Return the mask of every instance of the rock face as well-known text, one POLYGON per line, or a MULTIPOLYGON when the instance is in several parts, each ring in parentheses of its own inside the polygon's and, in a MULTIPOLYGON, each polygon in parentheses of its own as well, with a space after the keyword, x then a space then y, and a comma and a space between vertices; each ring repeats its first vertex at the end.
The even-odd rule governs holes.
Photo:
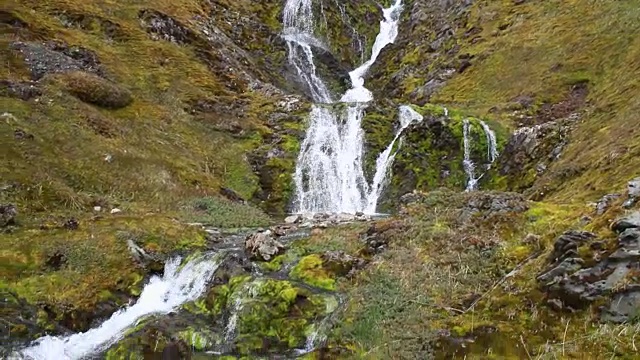
POLYGON ((552 162, 558 159, 567 144, 567 138, 570 129, 568 121, 553 121, 548 123, 517 129, 510 138, 503 151, 504 156, 499 157, 496 168, 499 176, 504 177, 509 189, 517 191, 525 190, 532 186, 537 177, 544 173, 552 162))
POLYGON ((630 208, 636 204, 640 199, 640 178, 636 178, 628 183, 628 198, 623 205, 623 207, 628 208, 630 208))
POLYGON ((640 304, 640 279, 637 274, 640 264, 640 222, 639 213, 635 213, 615 221, 613 228, 618 234, 617 242, 612 252, 606 257, 607 250, 603 248, 602 243, 594 241, 595 235, 591 233, 578 231, 570 231, 559 237, 554 245, 554 250, 549 259, 551 266, 536 278, 547 293, 549 304, 556 310, 567 309, 571 310, 582 309, 599 300, 605 300, 607 305, 601 308, 601 320, 619 323, 629 321, 635 314, 635 310, 640 304), (600 259, 593 266, 587 267, 585 260, 580 257, 577 249, 587 247, 594 252, 594 259, 600 259))
POLYGON ((619 233, 624 231, 628 229, 635 229, 640 228, 640 211, 636 211, 626 216, 618 219, 611 225, 613 230, 619 233))
POLYGON ((52 41, 43 44, 28 42, 17 42, 12 44, 12 48, 20 53, 24 58, 25 63, 30 69, 33 80, 38 80, 50 73, 60 73, 76 71, 84 71, 98 75, 104 76, 104 71, 101 66, 97 56, 94 52, 86 48, 79 46, 71 46, 65 43, 52 41))
POLYGON ((273 236, 270 231, 265 231, 252 234, 248 236, 245 242, 245 249, 252 260, 269 261, 274 257, 284 252, 285 248, 284 245, 277 241, 273 236))

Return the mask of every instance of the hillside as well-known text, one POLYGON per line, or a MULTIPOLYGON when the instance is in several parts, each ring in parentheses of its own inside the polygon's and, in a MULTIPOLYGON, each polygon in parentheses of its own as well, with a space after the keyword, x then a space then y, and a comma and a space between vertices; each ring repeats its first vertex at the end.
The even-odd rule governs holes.
MULTIPOLYGON (((181 254, 187 260, 209 251, 234 254, 220 264, 203 300, 185 304, 178 317, 146 319, 101 354, 110 359, 151 358, 179 343, 179 358, 205 358, 207 349, 232 357, 292 357, 315 334, 306 358, 412 359, 417 358, 637 358, 640 252, 640 7, 633 1, 552 0, 484 1, 404 0, 396 39, 384 48, 364 78, 375 99, 363 110, 364 172, 369 180, 377 169, 376 158, 390 144, 397 129, 398 105, 409 105, 424 118, 405 129, 378 209, 391 217, 366 223, 319 214, 307 225, 301 218, 282 226, 294 203, 296 160, 307 131, 314 98, 289 57, 291 50, 283 34, 284 1, 181 0, 123 1, 10 0, 0 8, 0 288, 0 338, 17 349, 42 336, 86 332, 138 298, 152 275, 162 275, 168 260, 181 254), (235 251, 266 227, 284 244, 273 259, 235 251), (469 163, 474 165, 478 191, 469 191, 469 163), (227 329, 234 315, 239 327, 231 341, 227 329), (495 135, 496 154, 492 155, 490 134, 495 135), (235 308, 253 298, 249 308, 235 308)), ((361 65, 370 55, 387 2, 313 1, 316 43, 311 48, 315 69, 335 97, 351 87, 348 72, 361 65)), ((321 105, 338 111, 344 103, 321 105)))

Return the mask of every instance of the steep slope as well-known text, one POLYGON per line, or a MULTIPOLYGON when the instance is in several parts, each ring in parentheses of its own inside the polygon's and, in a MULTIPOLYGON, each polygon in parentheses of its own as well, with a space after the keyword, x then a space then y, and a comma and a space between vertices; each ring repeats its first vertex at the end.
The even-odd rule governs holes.
POLYGON ((456 109, 466 115, 488 119, 508 129, 546 124, 562 135, 545 137, 552 143, 540 145, 552 148, 530 159, 514 161, 516 154, 506 152, 493 178, 484 177, 485 187, 523 191, 537 199, 548 198, 559 201, 592 201, 612 190, 624 188, 625 183, 636 175, 633 170, 638 167, 637 148, 638 73, 640 69, 638 51, 639 11, 633 4, 624 2, 558 1, 470 2, 412 1, 406 6, 413 10, 405 14, 398 42, 377 65, 371 80, 381 96, 388 94, 396 102, 406 102, 422 105, 429 102, 456 109), (557 161, 540 161, 559 144, 563 150, 557 161))

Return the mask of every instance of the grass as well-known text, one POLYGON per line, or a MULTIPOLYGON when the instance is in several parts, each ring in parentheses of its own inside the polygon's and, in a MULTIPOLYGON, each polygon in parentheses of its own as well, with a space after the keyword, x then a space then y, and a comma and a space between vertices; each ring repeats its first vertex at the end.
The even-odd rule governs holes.
MULTIPOLYGON (((343 320, 330 337, 330 347, 347 349, 344 358, 413 358, 417 357, 456 358, 596 358, 627 355, 638 356, 634 345, 635 323, 619 326, 599 324, 594 316, 596 308, 573 314, 561 314, 553 311, 544 304, 544 298, 535 279, 538 274, 548 266, 546 260, 558 235, 567 230, 600 227, 603 219, 611 214, 594 217, 590 226, 580 220, 592 210, 585 206, 531 203, 525 212, 488 215, 482 212, 470 217, 464 217, 466 203, 481 195, 441 191, 431 193, 406 209, 402 230, 390 233, 391 242, 387 251, 374 258, 371 264, 351 281, 343 284, 348 300, 343 320)), ((610 230, 601 229, 602 236, 612 237, 610 230)))

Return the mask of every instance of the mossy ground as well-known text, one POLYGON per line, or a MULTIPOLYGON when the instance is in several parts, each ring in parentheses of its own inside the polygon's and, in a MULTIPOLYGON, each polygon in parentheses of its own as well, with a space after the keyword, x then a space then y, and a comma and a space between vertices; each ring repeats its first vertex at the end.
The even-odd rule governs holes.
MULTIPOLYGON (((341 358, 470 358, 474 359, 567 358, 594 359, 615 357, 633 358, 639 354, 632 344, 639 331, 638 324, 613 325, 600 323, 597 317, 597 304, 586 310, 572 314, 556 312, 548 306, 536 280, 537 275, 548 266, 547 259, 556 238, 566 230, 581 229, 594 232, 605 241, 616 239, 608 224, 620 211, 618 202, 604 214, 585 222, 584 215, 592 216, 592 208, 582 205, 561 205, 550 203, 530 203, 527 211, 496 214, 481 212, 469 217, 464 215, 466 204, 482 194, 477 193, 463 194, 442 190, 433 192, 405 209, 402 230, 390 233, 389 249, 375 257, 373 262, 354 279, 342 284, 349 300, 344 315, 329 337, 329 346, 341 358)), ((586 260, 590 259, 587 246, 578 250, 586 260)))
MULTIPOLYGON (((54 39, 95 52, 107 80, 84 72, 48 75, 37 84, 42 95, 30 100, 0 96, 0 107, 4 114, 0 122, 0 141, 4 144, 0 156, 0 204, 13 203, 18 208, 17 227, 0 236, 2 286, 37 308, 48 308, 55 320, 92 310, 98 302, 120 302, 138 294, 133 289, 142 285, 146 270, 139 267, 131 257, 123 234, 132 234, 147 252, 162 255, 205 246, 204 234, 179 222, 204 221, 216 226, 252 226, 270 224, 271 218, 249 205, 232 204, 217 193, 222 186, 231 189, 246 199, 251 199, 259 188, 259 180, 247 158, 272 132, 265 124, 277 101, 242 86, 234 86, 228 74, 216 73, 199 56, 198 44, 180 44, 152 39, 142 26, 138 17, 141 10, 151 9, 163 12, 184 24, 193 25, 194 16, 210 16, 205 2, 185 1, 179 3, 159 0, 150 2, 122 1, 109 3, 54 0, 9 2, 2 12, 16 21, 2 24, 0 79, 17 82, 30 80, 30 72, 16 51, 9 48, 13 41, 43 42, 54 39), (244 105, 240 115, 233 118, 241 129, 242 137, 222 130, 215 123, 191 114, 191 104, 199 100, 244 105), (63 223, 72 217, 81 224, 76 232, 62 229, 63 223), (113 208, 121 209, 121 215, 110 215, 113 208), (18 130, 29 135, 19 138, 14 134, 18 130)), ((245 2, 230 2, 221 5, 252 14, 277 32, 279 7, 274 3, 256 5, 245 2)), ((230 117, 219 115, 221 121, 231 121, 230 117)), ((264 47, 250 51, 269 51, 264 47)), ((68 326, 77 330, 70 319, 68 326)))

